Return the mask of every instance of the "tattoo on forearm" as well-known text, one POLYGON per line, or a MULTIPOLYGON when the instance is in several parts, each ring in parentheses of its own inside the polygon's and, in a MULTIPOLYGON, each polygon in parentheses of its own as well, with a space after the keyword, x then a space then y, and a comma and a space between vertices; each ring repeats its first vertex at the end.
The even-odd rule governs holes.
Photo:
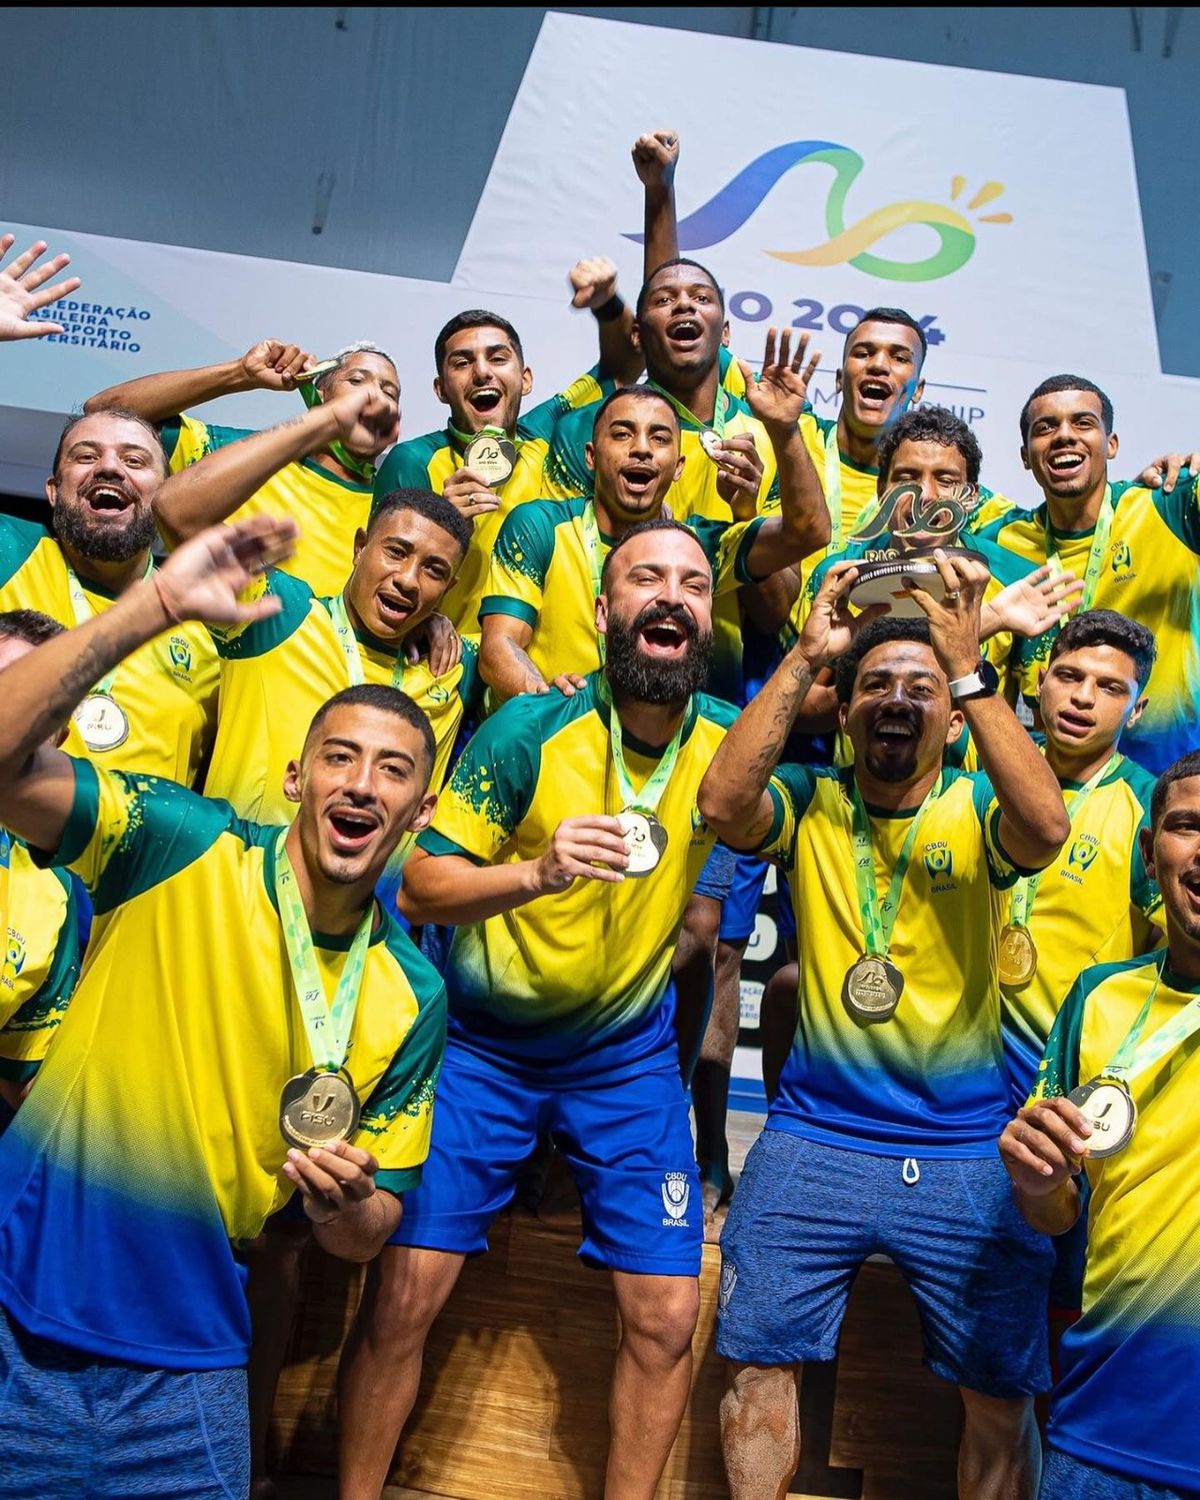
POLYGON ((25 760, 47 739, 61 729, 95 683, 145 640, 145 634, 126 626, 109 635, 103 630, 104 621, 67 664, 25 730, 15 751, 17 760, 25 760))

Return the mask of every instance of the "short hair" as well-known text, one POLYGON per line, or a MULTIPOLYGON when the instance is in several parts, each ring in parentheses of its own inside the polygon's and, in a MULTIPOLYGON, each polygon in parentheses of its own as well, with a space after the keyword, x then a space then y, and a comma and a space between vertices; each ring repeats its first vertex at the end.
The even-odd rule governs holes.
POLYGON ((636 315, 639 320, 643 315, 650 286, 656 276, 663 270, 678 266, 690 266, 701 272, 709 281, 716 293, 723 314, 725 310, 724 294, 713 273, 696 260, 685 257, 677 257, 663 262, 656 266, 645 279, 639 292, 636 303, 636 315))
POLYGON ((924 619, 912 619, 887 616, 871 621, 859 631, 848 650, 834 663, 836 696, 839 704, 848 703, 852 696, 860 664, 866 655, 877 647, 895 641, 912 641, 931 646, 931 637, 928 621, 924 619))
POLYGON ((23 608, 0 612, 0 639, 18 639, 34 647, 38 646, 64 632, 66 627, 45 613, 32 609, 23 608))
POLYGON ((373 506, 366 530, 369 537, 384 519, 401 511, 411 511, 425 518, 450 535, 458 546, 461 554, 465 556, 471 543, 472 525, 446 497, 427 489, 416 487, 400 487, 384 494, 373 506))
POLYGON ((1107 434, 1111 435, 1114 424, 1114 410, 1110 398, 1098 385, 1084 377, 1071 374, 1060 374, 1044 380, 1030 395, 1023 406, 1020 416, 1020 427, 1022 443, 1027 443, 1030 425, 1030 408, 1035 401, 1043 396, 1060 392, 1078 390, 1096 395, 1100 401, 1102 421, 1107 434))
POLYGON ((922 364, 927 354, 928 348, 927 336, 920 324, 912 315, 900 308, 879 306, 867 309, 857 321, 846 338, 844 347, 848 345, 863 325, 872 322, 897 324, 908 327, 917 334, 921 347, 921 358, 922 364))
POLYGON ((1068 652, 1092 646, 1104 645, 1120 651, 1129 656, 1133 663, 1139 692, 1145 687, 1156 659, 1157 649, 1153 634, 1146 626, 1112 609, 1090 609, 1074 616, 1063 626, 1052 645, 1049 657, 1049 664, 1068 652))
POLYGON ((512 324, 500 315, 484 309, 470 309, 455 315, 442 328, 436 336, 434 349, 436 370, 440 376, 449 340, 459 332, 480 327, 495 327, 502 330, 513 346, 520 361, 524 366, 524 357, 520 338, 512 324))
POLYGON ((660 515, 639 523, 632 527, 617 540, 608 553, 604 561, 601 574, 601 591, 606 590, 610 571, 614 559, 628 543, 641 535, 653 532, 680 532, 688 536, 703 552, 703 548, 694 530, 678 521, 660 515))
POLYGON ((168 473, 168 461, 164 451, 158 429, 142 414, 126 407, 113 405, 90 412, 80 412, 69 416, 60 433, 55 451, 51 473, 57 481, 59 475, 62 455, 75 428, 84 421, 99 417, 113 417, 137 423, 144 428, 151 440, 149 447, 160 456, 162 474, 168 473))
POLYGON ((931 441, 957 450, 965 461, 968 481, 973 485, 978 485, 982 462, 982 453, 978 440, 969 425, 948 408, 936 405, 909 409, 887 430, 878 447, 877 466, 881 483, 885 482, 895 452, 903 441, 931 441))
POLYGON ((1157 828, 1165 809, 1169 787, 1176 782, 1200 776, 1200 751, 1191 751, 1177 760, 1160 775, 1155 784, 1151 801, 1151 825, 1152 831, 1157 828))
POLYGON ((351 357, 361 353, 375 354, 388 361, 398 373, 398 367, 394 358, 376 343, 369 341, 360 341, 346 346, 335 353, 332 357, 336 362, 335 366, 321 375, 312 383, 321 392, 351 357))
POLYGON ((418 731, 426 758, 426 771, 432 770, 436 751, 436 742, 428 717, 406 693, 390 685, 362 683, 343 689, 326 700, 313 716, 304 739, 302 754, 306 754, 312 741, 320 732, 330 712, 340 708, 361 706, 391 714, 418 731))
POLYGON ((653 400, 667 407, 670 412, 673 424, 678 431, 680 425, 677 411, 667 396, 660 391, 645 382, 619 387, 602 400, 595 412, 592 427, 593 438, 602 419, 609 408, 619 399, 632 397, 640 401, 653 400))

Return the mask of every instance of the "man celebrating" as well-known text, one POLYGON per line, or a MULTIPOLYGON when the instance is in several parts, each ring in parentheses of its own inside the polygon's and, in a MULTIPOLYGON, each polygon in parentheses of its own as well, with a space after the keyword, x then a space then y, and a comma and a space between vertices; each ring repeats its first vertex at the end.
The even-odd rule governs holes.
POLYGON ((1200 1054, 1200 756, 1193 751, 1164 772, 1154 789, 1150 827, 1140 833, 1147 872, 1161 887, 1167 934, 1166 951, 1084 969, 1064 1002, 1047 1045, 1034 1098, 1005 1129, 999 1145, 1021 1211, 1033 1228, 1059 1236, 1071 1228, 1087 1200, 1087 1246, 1082 1317, 1063 1335, 1062 1373, 1053 1395, 1042 1500, 1188 1500, 1195 1495, 1200 1451, 1193 1396, 1200 1383, 1200 1350, 1195 1311, 1200 1302, 1200 1266, 1194 1249, 1200 1232, 1200 1201, 1195 1193, 1200 1054))
POLYGON ((183 414, 189 408, 225 395, 258 389, 280 391, 300 389, 311 404, 329 403, 356 391, 369 398, 366 416, 356 431, 330 434, 327 444, 277 468, 259 491, 246 496, 239 516, 287 514, 300 525, 300 541, 286 569, 307 581, 319 596, 335 594, 343 585, 351 564, 353 539, 369 515, 375 460, 400 435, 399 380, 393 359, 369 341, 350 345, 321 366, 296 345, 265 338, 236 360, 202 368, 143 376, 96 394, 84 405, 88 413, 116 407, 132 410, 161 427, 161 439, 172 473, 250 435, 247 430, 211 424, 183 414))
POLYGON ((906 1275, 921 1312, 926 1362, 961 1388, 966 1417, 959 1467, 962 1500, 1002 1494, 1033 1500, 1040 1453, 1031 1397, 1048 1383, 1045 1316, 1050 1247, 1015 1216, 994 1156, 994 1123, 1008 1101, 994 952, 1008 889, 1019 875, 1044 868, 1067 836, 1068 820, 1054 775, 995 689, 995 675, 979 656, 979 618, 986 568, 937 552, 945 600, 913 590, 929 622, 851 619, 845 600, 858 572, 852 563, 833 567, 798 644, 729 732, 700 788, 699 812, 727 842, 777 858, 791 877, 801 969, 799 1017, 793 1046, 764 1130, 749 1157, 725 1227, 718 1351, 734 1364, 722 1411, 725 1459, 734 1500, 785 1494, 799 1455, 794 1369, 803 1361, 832 1359, 852 1279, 869 1254, 886 1252, 906 1275), (854 749, 854 764, 844 772, 776 763, 816 669, 836 659, 842 724, 854 749), (946 771, 942 752, 966 719, 986 774, 946 771))
POLYGON ((151 777, 109 772, 46 746, 97 675, 183 617, 228 625, 270 615, 274 601, 239 604, 238 591, 291 545, 295 524, 262 518, 204 533, 180 548, 157 574, 133 584, 109 610, 8 665, 0 746, 0 819, 44 856, 78 870, 92 890, 102 926, 55 1046, 0 1146, 0 1464, 8 1493, 40 1498, 102 1487, 107 1493, 244 1494, 248 1483, 244 1365, 250 1330, 236 1245, 252 1238, 295 1187, 325 1249, 351 1259, 369 1259, 399 1222, 399 1192, 419 1181, 444 1030, 444 986, 372 896, 376 879, 403 830, 427 824, 435 801, 425 790, 433 746, 422 715, 393 688, 351 688, 322 707, 287 775, 301 808, 290 830, 241 822, 228 808, 151 777), (52 1429, 43 1420, 48 1396, 56 1412, 52 1429))
MULTIPOLYGON (((1030 395, 1021 414, 1022 458, 1043 493, 1043 503, 1031 512, 1014 508, 987 523, 979 534, 1038 567, 1068 568, 1084 579, 1083 609, 1102 607, 1117 610, 1152 631, 1158 657, 1146 688, 1146 708, 1124 737, 1125 752, 1152 772, 1159 772, 1200 740, 1200 644, 1194 622, 1200 603, 1200 497, 1195 474, 1184 472, 1171 487, 1147 488, 1162 459, 1132 483, 1109 480, 1109 466, 1118 451, 1111 401, 1093 382, 1074 375, 1059 375, 1045 381, 1030 395)), ((1032 707, 1056 628, 1021 649, 1022 691, 1032 707)))
MULTIPOLYGON (((46 491, 51 508, 51 530, 9 517, 0 517, 0 610, 34 609, 69 627, 107 610, 131 586, 153 575, 155 528, 152 503, 165 479, 165 465, 156 433, 133 412, 111 410, 69 420, 60 439, 46 491)), ((203 628, 192 622, 173 622, 171 630, 117 660, 77 707, 67 748, 111 769, 144 772, 191 785, 211 741, 218 670, 212 644, 203 628)))
POLYGON ((676 1053, 668 979, 683 910, 714 838, 696 811, 696 789, 734 710, 703 695, 711 636, 711 568, 693 532, 661 518, 628 531, 607 555, 595 619, 607 642, 605 667, 572 696, 521 694, 484 723, 457 764, 437 818, 408 863, 401 905, 414 920, 458 923, 448 963, 455 1031, 439 1093, 433 1161, 420 1194, 408 1195, 404 1227, 372 1270, 359 1323, 344 1364, 341 1399, 343 1500, 378 1497, 416 1392, 426 1334, 454 1285, 465 1256, 485 1249, 488 1224, 512 1197, 518 1168, 544 1128, 555 1133, 581 1193, 587 1262, 611 1269, 623 1328, 610 1397, 612 1432, 606 1487, 608 1500, 651 1500, 688 1396, 701 1240, 698 1181, 676 1053))

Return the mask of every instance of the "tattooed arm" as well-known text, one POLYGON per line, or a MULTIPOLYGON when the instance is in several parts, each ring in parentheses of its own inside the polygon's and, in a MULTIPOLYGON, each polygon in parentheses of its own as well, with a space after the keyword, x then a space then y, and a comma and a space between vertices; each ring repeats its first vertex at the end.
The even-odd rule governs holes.
POLYGON ((215 624, 239 623, 265 617, 278 609, 279 601, 270 597, 245 605, 237 597, 253 575, 290 554, 296 533, 295 522, 263 517, 237 525, 211 528, 180 548, 160 570, 124 591, 112 606, 75 629, 65 631, 23 655, 0 673, 0 686, 6 711, 0 717, 0 823, 39 849, 57 850, 75 798, 74 760, 56 748, 71 714, 93 684, 139 647, 173 625, 192 618, 215 624))
POLYGON ((874 606, 854 617, 849 614, 846 595, 859 573, 853 563, 840 563, 830 568, 814 603, 800 640, 760 692, 741 713, 722 742, 698 790, 699 811, 723 841, 737 849, 757 849, 765 839, 772 821, 773 805, 767 787, 799 711, 811 687, 815 673, 847 650, 861 626, 885 611, 886 606, 874 606))

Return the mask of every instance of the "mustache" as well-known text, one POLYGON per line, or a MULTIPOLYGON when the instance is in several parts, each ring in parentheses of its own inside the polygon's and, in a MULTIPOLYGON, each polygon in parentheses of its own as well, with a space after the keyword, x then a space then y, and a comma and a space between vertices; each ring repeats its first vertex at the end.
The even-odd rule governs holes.
POLYGON ((659 601, 643 609, 633 620, 630 628, 635 634, 644 628, 668 620, 676 622, 685 633, 689 640, 695 639, 698 634, 698 626, 689 611, 681 605, 659 601))

